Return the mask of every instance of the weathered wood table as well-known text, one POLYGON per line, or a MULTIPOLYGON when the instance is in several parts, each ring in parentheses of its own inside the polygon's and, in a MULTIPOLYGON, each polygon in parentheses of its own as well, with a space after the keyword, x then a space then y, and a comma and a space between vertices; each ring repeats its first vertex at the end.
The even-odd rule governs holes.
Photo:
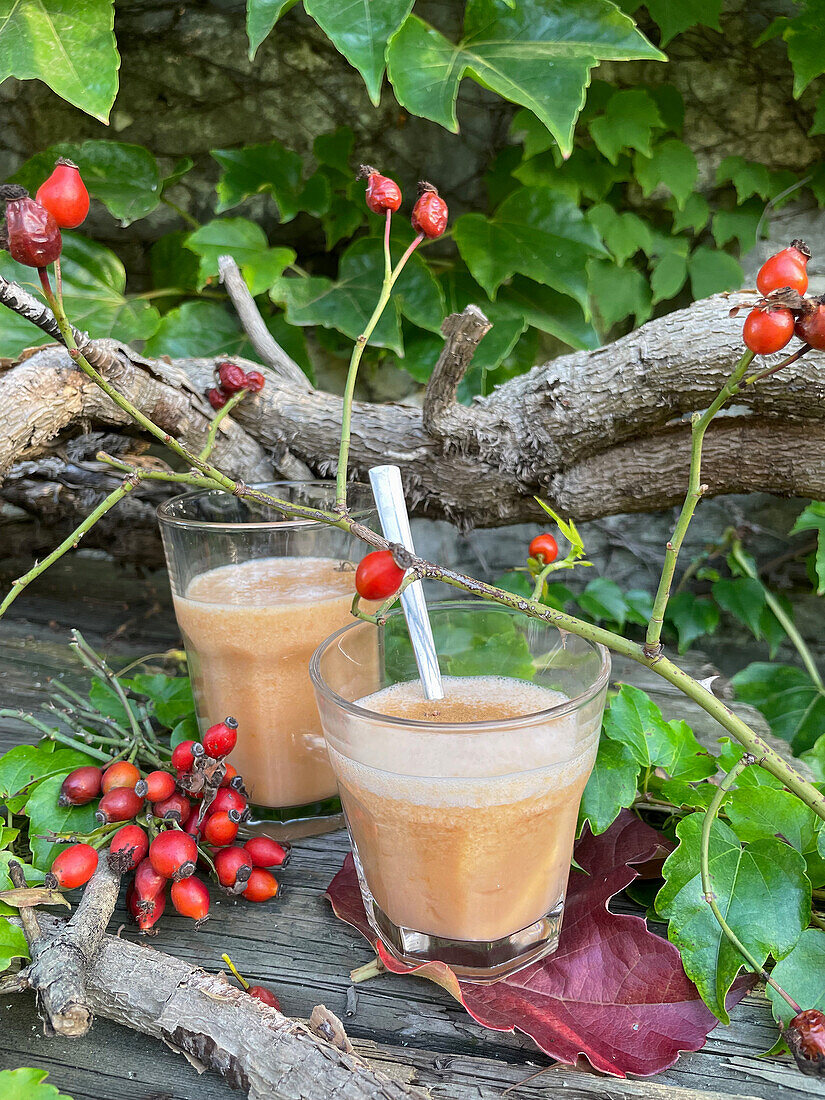
MULTIPOLYGON (((283 899, 259 907, 220 899, 203 931, 195 932, 191 922, 167 911, 153 945, 211 970, 221 969, 221 953, 227 952, 244 975, 275 988, 287 1014, 306 1018, 316 1004, 323 1003, 342 1018, 357 1049, 387 1072, 426 1087, 440 1100, 492 1100, 512 1085, 511 1096, 526 1099, 550 1097, 668 1100, 718 1100, 722 1097, 761 1097, 825 1095, 825 1087, 784 1063, 759 1058, 777 1037, 762 993, 747 997, 733 1012, 731 1026, 716 1028, 702 1051, 683 1055, 673 1068, 654 1079, 620 1080, 601 1077, 584 1068, 555 1066, 524 1037, 488 1031, 475 1023, 444 991, 425 980, 386 974, 357 987, 355 1011, 348 1015, 349 970, 371 959, 372 951, 356 932, 336 920, 322 894, 348 851, 346 835, 339 833, 298 843, 283 876, 283 899), (549 1071, 516 1089, 519 1083, 546 1066, 549 1071)), ((67 648, 69 629, 77 626, 92 644, 113 656, 135 657, 179 643, 164 575, 143 578, 104 562, 78 558, 50 572, 15 604, 9 617, 0 624, 0 706, 38 710, 43 704, 48 677, 61 674, 73 687, 85 683, 67 648)), ((13 995, 0 999, 0 1069, 32 1065, 50 1070, 50 1081, 76 1100, 222 1100, 238 1094, 216 1076, 201 1075, 180 1056, 151 1039, 100 1020, 84 1040, 45 1039, 30 995, 13 995)), ((698 727, 702 719, 668 688, 641 681, 638 668, 616 670, 657 694, 657 701, 671 716, 682 715, 698 727)), ((32 730, 7 720, 0 725, 0 751, 32 738, 32 730)), ((121 907, 114 920, 127 920, 121 907)))

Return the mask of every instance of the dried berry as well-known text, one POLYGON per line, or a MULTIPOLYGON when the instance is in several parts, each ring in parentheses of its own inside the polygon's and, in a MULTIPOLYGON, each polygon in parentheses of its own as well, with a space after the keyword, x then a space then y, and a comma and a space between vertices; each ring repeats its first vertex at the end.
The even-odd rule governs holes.
POLYGON ((252 370, 246 373, 246 384, 245 388, 254 393, 260 392, 263 388, 265 384, 265 378, 260 372, 252 370))
POLYGON ((58 225, 51 213, 30 197, 26 196, 6 203, 6 224, 8 240, 8 249, 13 259, 24 265, 37 268, 44 268, 59 258, 62 248, 62 239, 58 225))
POLYGON ((214 387, 208 390, 206 395, 211 405, 215 410, 219 410, 227 404, 228 397, 220 388, 214 387))
POLYGON ((89 193, 83 182, 78 167, 72 162, 64 158, 59 158, 52 173, 36 192, 36 200, 52 214, 58 226, 62 228, 76 228, 84 221, 88 213, 90 204, 89 193))
POLYGON ((258 985, 249 985, 246 991, 248 995, 280 1011, 281 1007, 280 1002, 273 992, 265 987, 258 985))
POLYGON ((400 188, 394 180, 381 174, 375 169, 367 165, 362 165, 359 174, 359 178, 367 178, 367 184, 365 198, 366 204, 371 211, 378 214, 385 214, 388 210, 394 212, 398 210, 402 201, 402 194, 400 188))
POLYGON ((246 387, 247 376, 244 370, 238 365, 228 361, 224 361, 217 364, 217 375, 221 389, 228 395, 231 395, 242 390, 246 387))
POLYGON ((784 1037, 801 1071, 808 1075, 825 1076, 825 1014, 817 1009, 809 1009, 799 1013, 792 1019, 784 1030, 784 1037))
POLYGON ((444 200, 440 197, 436 188, 432 184, 422 181, 419 185, 419 197, 414 206, 411 217, 411 223, 416 233, 420 233, 431 239, 439 237, 444 233, 448 220, 448 207, 444 200))
POLYGON ((83 766, 73 771, 64 779, 58 801, 60 806, 76 806, 88 804, 101 793, 102 772, 100 768, 92 766, 83 766))

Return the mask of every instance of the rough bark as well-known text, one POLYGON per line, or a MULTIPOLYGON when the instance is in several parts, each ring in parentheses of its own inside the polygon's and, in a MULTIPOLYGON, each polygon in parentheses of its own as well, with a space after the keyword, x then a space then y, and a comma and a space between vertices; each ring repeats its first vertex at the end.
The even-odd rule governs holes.
MULTIPOLYGON (((446 345, 421 408, 411 405, 357 403, 353 414, 352 477, 363 479, 372 464, 396 461, 403 469, 410 503, 420 513, 448 518, 462 525, 494 526, 539 516, 535 494, 576 519, 661 508, 680 501, 686 484, 689 428, 684 415, 705 406, 721 387, 741 351, 741 319, 728 316, 732 305, 752 302, 750 292, 716 296, 655 320, 605 348, 562 356, 512 380, 467 407, 454 404, 455 387, 486 327, 483 315, 472 309, 445 322, 446 345)), ((710 494, 756 491, 812 497, 825 495, 825 390, 822 354, 813 354, 739 394, 735 416, 721 417, 708 432, 704 476, 710 494)), ((89 498, 78 494, 76 468, 63 451, 67 439, 91 427, 124 427, 124 415, 79 371, 61 348, 48 346, 0 375, 0 475, 6 474, 3 498, 45 518, 48 508, 44 485, 63 484, 59 508, 66 517, 89 498)), ((263 392, 240 403, 220 434, 214 458, 227 472, 248 482, 271 477, 273 469, 283 477, 328 476, 335 472, 341 399, 294 378, 294 365, 272 355, 263 392)), ((204 440, 212 412, 201 396, 213 382, 214 360, 151 361, 114 342, 92 345, 108 378, 147 414, 195 449, 204 440)), ((97 468, 88 454, 82 473, 86 490, 97 468)))

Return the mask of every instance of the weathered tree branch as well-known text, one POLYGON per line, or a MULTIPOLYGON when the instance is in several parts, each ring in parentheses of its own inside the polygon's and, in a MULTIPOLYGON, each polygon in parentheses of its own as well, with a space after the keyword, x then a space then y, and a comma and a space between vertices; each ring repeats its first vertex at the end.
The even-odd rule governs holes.
POLYGON ((445 338, 445 344, 426 387, 423 403, 422 416, 424 429, 431 435, 442 440, 448 440, 456 435, 461 436, 466 432, 467 420, 473 416, 467 407, 458 405, 456 399, 458 387, 481 340, 492 326, 480 309, 470 304, 462 313, 450 315, 443 323, 441 330, 445 338))

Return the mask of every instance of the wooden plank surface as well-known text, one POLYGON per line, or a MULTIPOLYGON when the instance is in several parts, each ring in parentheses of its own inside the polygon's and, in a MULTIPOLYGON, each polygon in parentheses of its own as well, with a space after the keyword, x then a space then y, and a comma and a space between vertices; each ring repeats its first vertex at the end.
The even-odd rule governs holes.
MULTIPOLYGON (((773 1100, 782 1088, 790 1097, 812 1095, 810 1081, 759 1055, 773 1044, 776 1033, 763 995, 749 996, 734 1012, 731 1027, 717 1027, 701 1052, 683 1055, 673 1068, 653 1079, 622 1081, 600 1077, 584 1069, 554 1066, 524 1037, 488 1031, 475 1023, 443 990, 424 980, 386 974, 358 987, 355 1015, 346 1016, 350 970, 371 958, 371 950, 358 934, 334 918, 322 894, 347 852, 347 837, 341 832, 299 842, 283 875, 284 897, 261 907, 216 898, 211 919, 201 932, 173 913, 164 917, 153 945, 210 969, 220 969, 222 952, 228 952, 244 975, 275 988, 287 1014, 305 1017, 318 1002, 340 1015, 358 1048, 388 1071, 428 1087, 438 1100, 491 1100, 543 1068, 547 1072, 507 1094, 527 1100, 560 1095, 585 1100, 687 1100, 756 1097, 773 1100)), ((0 623, 0 705, 35 710, 42 706, 49 676, 60 676, 75 686, 85 681, 66 649, 69 627, 78 626, 91 643, 123 658, 160 650, 179 643, 164 576, 142 577, 99 560, 78 559, 51 572, 16 603, 9 619, 0 623)), ((184 1059, 152 1040, 99 1020, 85 1040, 44 1039, 30 997, 18 995, 0 999, 0 1069, 32 1064, 50 1070, 51 1081, 77 1100, 219 1100, 238 1094, 212 1075, 199 1076, 184 1059)), ((671 716, 684 716, 710 740, 719 733, 671 692, 621 665, 617 674, 657 693, 657 700, 671 716)), ((0 726, 0 751, 32 738, 30 730, 6 720, 0 726)), ((126 920, 121 907, 115 920, 126 920)), ((816 1082, 814 1095, 824 1094, 816 1082)))

